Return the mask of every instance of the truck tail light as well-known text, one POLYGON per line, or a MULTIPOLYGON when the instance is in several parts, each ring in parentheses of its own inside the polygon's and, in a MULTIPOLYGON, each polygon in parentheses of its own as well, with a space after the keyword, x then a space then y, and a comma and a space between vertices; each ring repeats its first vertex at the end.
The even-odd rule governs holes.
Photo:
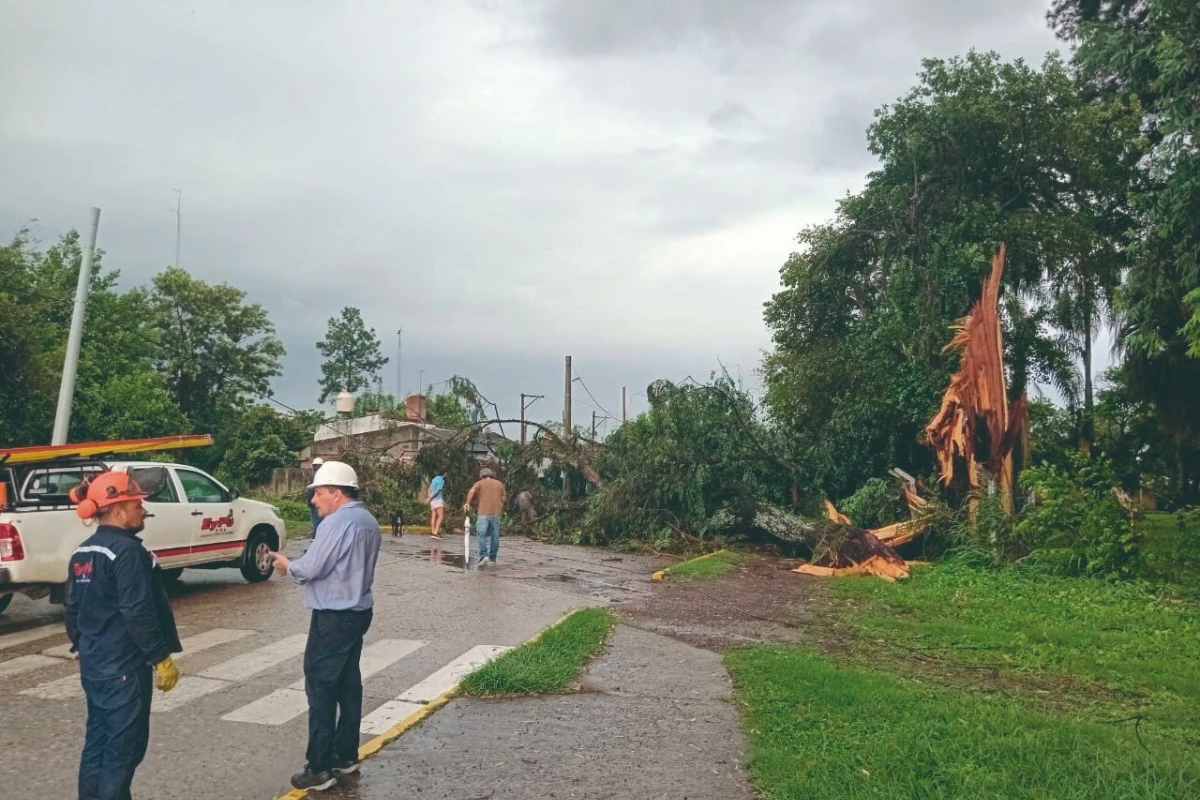
POLYGON ((25 557, 22 540, 16 527, 8 523, 0 523, 0 562, 21 561, 25 557))

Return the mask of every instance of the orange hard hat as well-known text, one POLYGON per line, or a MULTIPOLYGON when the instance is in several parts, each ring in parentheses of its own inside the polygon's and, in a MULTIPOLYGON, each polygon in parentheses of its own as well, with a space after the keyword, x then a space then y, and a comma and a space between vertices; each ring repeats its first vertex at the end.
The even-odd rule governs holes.
POLYGON ((111 471, 100 474, 91 480, 73 488, 68 496, 77 504, 76 510, 79 517, 86 520, 95 517, 101 509, 119 503, 142 499, 147 495, 126 472, 111 471))

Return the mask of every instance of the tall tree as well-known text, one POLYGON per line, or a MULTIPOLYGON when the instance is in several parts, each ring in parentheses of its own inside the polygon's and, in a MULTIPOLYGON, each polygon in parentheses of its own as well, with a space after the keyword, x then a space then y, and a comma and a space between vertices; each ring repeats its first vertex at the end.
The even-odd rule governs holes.
POLYGON ((1075 397, 1077 381, 1070 345, 1055 327, 1051 279, 1072 268, 1091 269, 1090 255, 1102 233, 1088 222, 1092 214, 1103 219, 1115 205, 1098 176, 1119 168, 1129 127, 1120 108, 1095 109, 1080 97, 1063 62, 1050 56, 1039 71, 1021 62, 1003 63, 995 54, 971 53, 963 59, 925 61, 918 86, 897 102, 880 110, 868 133, 869 148, 881 160, 864 190, 841 201, 836 221, 801 232, 801 249, 782 268, 783 289, 767 304, 766 317, 777 346, 765 363, 768 406, 791 433, 795 456, 816 486, 839 498, 894 466, 925 475, 933 468, 929 452, 918 439, 957 363, 943 352, 953 322, 968 312, 998 243, 1008 244, 1004 299, 1006 362, 1014 398, 1034 382, 1055 384, 1067 397, 1075 397), (1113 123, 1097 128, 1099 118, 1113 123))
POLYGON ((321 391, 319 402, 324 403, 342 391, 356 393, 361 389, 369 387, 377 380, 380 370, 389 360, 382 355, 380 341, 373 328, 367 328, 362 318, 360 310, 355 307, 343 307, 339 317, 329 318, 326 337, 316 345, 318 350, 325 359, 321 367, 322 374, 319 380, 321 391))
MULTIPOLYGON (((0 394, 0 442, 7 444, 48 443, 82 255, 80 237, 72 229, 42 253, 37 250, 27 230, 19 232, 12 244, 0 250, 0 382, 7 390, 0 394)), ((158 337, 144 291, 135 289, 122 293, 117 289, 118 271, 103 268, 103 251, 96 250, 79 361, 69 436, 72 441, 97 440, 184 433, 189 427, 153 364, 158 337)))
POLYGON ((1074 63, 1084 88, 1098 96, 1128 99, 1139 104, 1150 151, 1129 193, 1140 222, 1130 241, 1131 268, 1116 300, 1121 318, 1118 341, 1123 351, 1130 392, 1154 404, 1163 422, 1173 432, 1178 493, 1192 500, 1200 496, 1200 475, 1187 467, 1187 451, 1200 434, 1200 406, 1193 399, 1200 390, 1200 47, 1200 5, 1193 0, 1057 0, 1049 18, 1059 36, 1075 45, 1074 63))
POLYGON ((270 378, 281 374, 281 359, 285 352, 266 311, 259 303, 246 303, 246 292, 225 284, 212 285, 193 277, 183 268, 171 267, 154 277, 148 302, 159 330, 160 339, 155 356, 158 369, 165 377, 169 391, 196 430, 209 433, 232 418, 254 398, 270 396, 270 378))

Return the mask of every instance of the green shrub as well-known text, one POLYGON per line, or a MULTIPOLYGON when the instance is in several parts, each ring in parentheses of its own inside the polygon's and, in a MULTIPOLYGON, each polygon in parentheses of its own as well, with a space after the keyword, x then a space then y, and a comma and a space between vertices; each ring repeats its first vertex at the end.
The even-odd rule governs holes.
POLYGON ((1137 571, 1141 536, 1130 516, 1112 492, 1118 481, 1110 464, 1102 458, 1090 458, 1077 454, 1072 457, 1073 469, 1068 471, 1052 465, 1027 469, 1021 476, 1022 483, 1034 500, 1021 511, 1013 529, 1017 541, 1029 549, 1034 559, 1059 574, 1129 578, 1137 571))
POLYGON ((840 504, 840 510, 850 518, 855 525, 868 529, 885 526, 907 518, 909 514, 901 492, 894 482, 879 478, 871 478, 852 495, 840 504))

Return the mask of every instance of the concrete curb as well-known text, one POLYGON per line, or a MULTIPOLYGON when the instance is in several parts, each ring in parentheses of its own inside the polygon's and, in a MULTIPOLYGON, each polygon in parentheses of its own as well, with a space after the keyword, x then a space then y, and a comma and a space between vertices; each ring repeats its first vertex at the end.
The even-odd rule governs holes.
MULTIPOLYGON (((359 762, 369 758, 410 730, 460 694, 461 682, 457 685, 438 696, 388 730, 359 746, 359 762)), ((558 620, 543 629, 527 640, 522 645, 536 642, 549 631, 558 626, 578 610, 587 606, 580 606, 569 611, 558 620)), ((274 800, 301 800, 308 797, 312 794, 311 790, 294 789, 278 797, 274 800)))
POLYGON ((714 552, 705 554, 701 556, 681 562, 670 567, 652 573, 651 580, 655 582, 663 582, 671 571, 681 565, 703 560, 713 557, 726 552, 725 547, 714 552))

